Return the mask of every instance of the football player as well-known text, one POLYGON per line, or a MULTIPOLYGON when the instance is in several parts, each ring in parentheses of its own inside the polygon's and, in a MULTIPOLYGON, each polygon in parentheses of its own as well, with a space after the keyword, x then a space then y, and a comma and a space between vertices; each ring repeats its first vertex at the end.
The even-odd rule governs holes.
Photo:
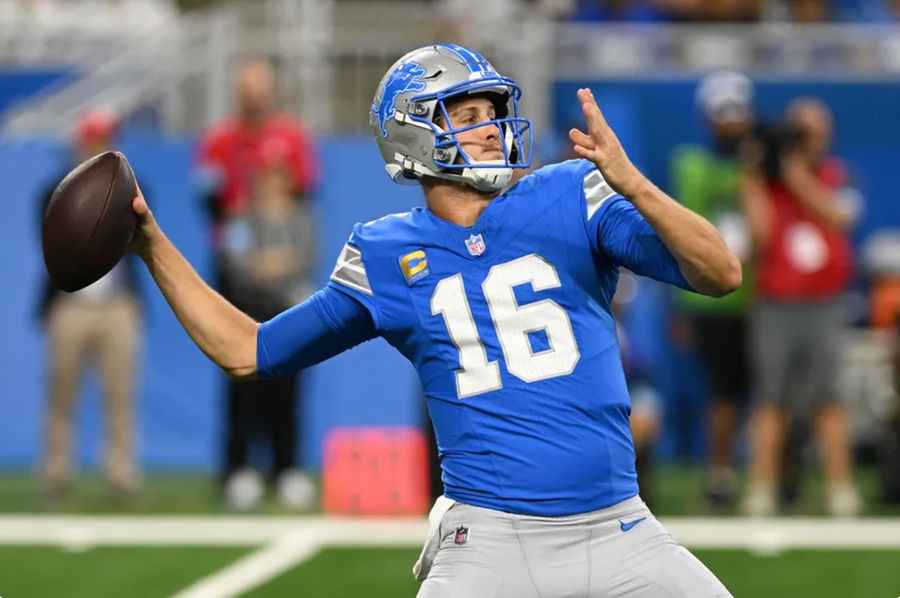
POLYGON ((425 392, 441 456, 445 493, 431 511, 432 532, 413 571, 422 582, 419 597, 675 596, 696 598, 731 595, 709 570, 670 537, 639 497, 629 419, 630 407, 610 304, 620 268, 716 297, 740 286, 741 265, 711 224, 665 195, 633 166, 587 88, 576 92, 588 127, 569 132, 578 159, 543 168, 512 183, 514 170, 529 168, 531 123, 518 113, 519 86, 498 74, 481 54, 457 45, 432 45, 404 55, 382 78, 371 107, 370 122, 391 179, 421 183, 427 206, 356 226, 340 255, 328 285, 309 300, 260 325, 240 312, 207 287, 162 233, 140 196, 133 205, 141 223, 132 247, 144 261, 187 332, 211 359, 235 378, 278 376, 308 366, 380 335, 415 364, 425 392))

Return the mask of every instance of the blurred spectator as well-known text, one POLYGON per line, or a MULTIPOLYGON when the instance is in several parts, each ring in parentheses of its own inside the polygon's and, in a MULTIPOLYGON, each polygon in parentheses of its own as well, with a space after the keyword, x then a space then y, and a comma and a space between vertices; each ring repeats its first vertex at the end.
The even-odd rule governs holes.
MULTIPOLYGON (((201 191, 213 223, 213 243, 219 258, 216 277, 219 290, 226 298, 246 308, 250 315, 264 320, 304 295, 300 290, 309 275, 313 257, 309 221, 308 200, 315 187, 318 169, 310 137, 298 121, 274 110, 274 85, 272 69, 266 62, 256 59, 243 62, 237 70, 236 84, 238 111, 236 117, 214 127, 202 140, 198 157, 201 191), (294 231, 271 220, 274 213, 281 213, 285 222, 301 228, 294 231), (296 251, 302 247, 303 254, 288 257, 291 248, 296 251), (288 208, 284 197, 291 197, 297 204, 288 208), (269 289, 265 294, 254 296, 260 287, 269 289)), ((260 431, 271 438, 276 449, 273 481, 283 502, 292 507, 305 507, 311 497, 309 480, 295 470, 296 442, 296 400, 274 400, 259 393, 272 391, 295 396, 293 379, 256 384, 228 382, 227 416, 222 477, 228 502, 239 508, 252 508, 261 496, 258 475, 247 467, 251 431, 260 431), (274 410, 260 421, 262 414, 256 401, 274 410)))
POLYGON ((656 0, 656 4, 666 10, 672 18, 683 21, 710 21, 721 22, 752 21, 759 19, 762 8, 763 0, 718 0, 714 2, 703 0, 656 0))
POLYGON ((892 23, 900 21, 900 0, 856 0, 852 2, 845 2, 841 12, 844 20, 871 23, 892 23))
MULTIPOLYGON (((139 476, 134 454, 133 412, 136 360, 142 333, 137 281, 136 258, 130 253, 105 276, 88 287, 73 293, 59 292, 45 276, 38 313, 47 333, 49 397, 46 427, 46 450, 44 470, 44 489, 49 500, 56 502, 66 499, 72 483, 72 432, 75 402, 81 387, 82 377, 90 365, 99 369, 103 399, 106 409, 107 439, 103 462, 111 496, 119 502, 135 498, 139 488, 139 476)), ((86 159, 115 147, 116 119, 111 113, 94 109, 84 114, 77 123, 71 164, 67 170, 86 159)), ((41 218, 52 194, 53 187, 41 196, 41 218)), ((53 185, 64 177, 62 172, 53 185)))
POLYGON ((788 19, 795 23, 804 24, 822 23, 830 20, 834 17, 830 0, 787 0, 788 19))
POLYGON ((618 22, 622 21, 635 22, 659 22, 667 19, 668 13, 664 10, 654 0, 578 0, 570 18, 575 21, 586 22, 618 22))
MULTIPOLYGON (((235 306, 259 321, 266 321, 311 295, 315 247, 310 200, 307 196, 293 196, 289 163, 289 149, 283 139, 274 138, 263 142, 253 201, 243 215, 228 219, 224 230, 221 260, 224 285, 230 290, 228 298, 235 306)), ((298 509, 311 507, 314 495, 312 482, 296 469, 297 428, 297 373, 285 378, 252 380, 232 383, 229 419, 231 423, 227 459, 230 470, 237 471, 248 463, 248 450, 255 435, 259 434, 270 442, 273 457, 272 476, 279 498, 285 506, 298 509)))
POLYGON ((696 98, 710 134, 708 145, 689 145, 676 148, 672 158, 673 195, 692 210, 702 215, 715 225, 731 250, 744 264, 744 282, 741 288, 724 298, 716 299, 693 293, 679 292, 681 313, 685 316, 690 330, 688 337, 693 339, 711 386, 709 417, 710 442, 707 494, 712 507, 721 508, 731 502, 735 488, 735 478, 732 468, 733 448, 739 402, 747 394, 749 379, 746 351, 746 310, 753 277, 748 265, 751 253, 739 196, 739 176, 738 147, 748 133, 753 119, 752 99, 753 93, 752 82, 745 76, 735 72, 716 72, 703 79, 697 89, 696 98))
POLYGON ((860 248, 860 264, 870 284, 869 291, 869 323, 873 329, 893 329, 900 317, 900 229, 888 227, 869 234, 860 248))
POLYGON ((220 225, 227 217, 240 214, 249 205, 255 179, 262 157, 260 149, 264 142, 270 139, 282 139, 287 145, 289 170, 293 193, 306 194, 314 190, 318 173, 318 168, 311 139, 304 126, 294 118, 276 111, 274 104, 274 76, 270 66, 265 60, 251 59, 243 62, 237 70, 236 83, 238 111, 235 117, 217 125, 204 135, 200 145, 198 160, 201 191, 213 222, 220 225))
POLYGON ((881 475, 882 497, 885 502, 896 504, 900 504, 900 319, 898 317, 894 342, 892 365, 893 373, 894 401, 893 409, 886 423, 881 458, 881 475))
POLYGON ((642 283, 638 277, 622 268, 612 304, 612 309, 616 319, 617 333, 631 404, 630 424, 635 448, 636 470, 638 476, 641 498, 650 506, 655 500, 654 478, 653 474, 654 466, 653 451, 659 435, 662 417, 660 397, 653 370, 642 346, 642 339, 636 334, 631 325, 633 316, 629 311, 640 290, 642 283))
POLYGON ((847 419, 840 402, 838 379, 845 322, 843 296, 852 274, 853 260, 849 231, 859 212, 858 194, 847 189, 848 177, 844 163, 829 155, 832 133, 832 117, 827 107, 816 99, 802 98, 789 104, 786 125, 763 132, 748 154, 748 173, 744 186, 745 208, 758 257, 757 300, 753 308, 751 340, 756 406, 753 418, 750 478, 744 509, 749 515, 766 516, 775 513, 775 484, 779 477, 785 433, 785 417, 791 415, 805 422, 814 416, 827 481, 828 511, 837 516, 855 516, 862 506, 853 482, 847 419))
POLYGON ((761 7, 761 0, 719 0, 712 2, 701 0, 578 0, 572 15, 572 20, 583 21, 619 21, 642 22, 677 21, 740 21, 755 20, 759 18, 761 7))
POLYGON ((576 4, 576 0, 531 0, 532 6, 542 15, 548 18, 557 19, 567 18, 574 8, 576 4))

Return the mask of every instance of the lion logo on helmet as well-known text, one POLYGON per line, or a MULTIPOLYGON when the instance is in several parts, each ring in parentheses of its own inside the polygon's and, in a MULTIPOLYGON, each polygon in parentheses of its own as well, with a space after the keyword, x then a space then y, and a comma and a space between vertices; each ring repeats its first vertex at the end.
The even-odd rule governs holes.
POLYGON ((395 115, 395 100, 400 94, 412 91, 422 91, 427 85, 421 80, 427 70, 414 60, 404 63, 393 71, 387 81, 380 101, 377 105, 373 102, 371 109, 372 114, 378 119, 382 136, 388 138, 388 133, 386 127, 387 121, 395 115))

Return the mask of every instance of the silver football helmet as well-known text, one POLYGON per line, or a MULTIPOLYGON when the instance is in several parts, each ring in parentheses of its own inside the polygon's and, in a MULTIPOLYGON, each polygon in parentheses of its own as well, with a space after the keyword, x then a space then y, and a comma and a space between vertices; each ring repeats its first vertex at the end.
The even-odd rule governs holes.
POLYGON ((424 176, 465 183, 480 191, 489 192, 499 191, 509 183, 513 168, 527 168, 531 165, 532 142, 530 120, 519 117, 518 104, 521 90, 512 79, 499 75, 483 56, 474 51, 458 45, 437 44, 412 51, 401 58, 389 69, 378 86, 370 111, 370 121, 378 147, 386 163, 386 172, 397 183, 416 180, 424 176), (496 119, 457 129, 451 128, 446 104, 460 95, 485 94, 495 105, 496 119), (504 159, 476 162, 466 154, 457 139, 457 133, 481 126, 497 126, 501 133, 504 159), (439 115, 447 128, 443 128, 435 122, 439 115))

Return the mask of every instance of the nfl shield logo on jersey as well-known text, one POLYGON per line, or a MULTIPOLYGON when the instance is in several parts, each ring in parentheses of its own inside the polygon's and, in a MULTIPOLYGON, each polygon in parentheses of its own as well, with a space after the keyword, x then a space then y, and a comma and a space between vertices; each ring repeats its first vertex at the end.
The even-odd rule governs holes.
POLYGON ((481 234, 476 235, 472 234, 466 241, 466 245, 469 253, 473 256, 480 256, 486 249, 483 238, 481 234))
POLYGON ((461 526, 456 529, 454 542, 457 544, 464 544, 467 542, 469 529, 463 526, 461 526))

